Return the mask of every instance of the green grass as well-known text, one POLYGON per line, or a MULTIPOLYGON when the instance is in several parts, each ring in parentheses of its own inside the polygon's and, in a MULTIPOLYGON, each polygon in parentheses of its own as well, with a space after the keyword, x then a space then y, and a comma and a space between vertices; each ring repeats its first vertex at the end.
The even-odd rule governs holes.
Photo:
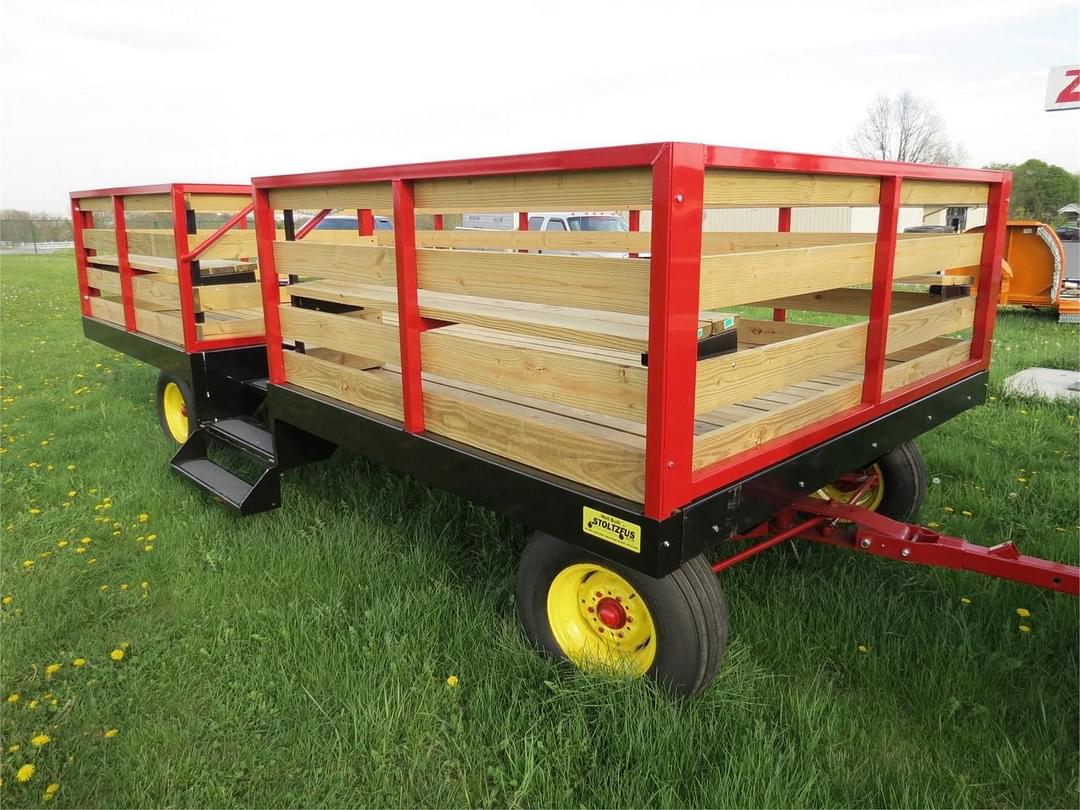
MULTIPOLYGON (((692 705, 676 705, 647 686, 573 674, 528 650, 514 615, 512 582, 526 530, 489 512, 345 454, 287 475, 283 510, 238 519, 171 474, 151 401, 155 370, 82 338, 70 257, 4 258, 2 272, 2 595, 0 699, 17 692, 18 702, 0 704, 0 803, 37 807, 49 782, 61 785, 51 804, 62 806, 964 806, 1078 806, 1078 608, 1074 599, 974 575, 910 567, 807 544, 778 547, 723 575, 733 628, 728 657, 714 685, 692 705), (37 770, 28 784, 15 783, 15 770, 31 761, 37 770), (1031 633, 1020 633, 1019 607, 1029 609, 1031 633), (36 751, 29 739, 40 731, 52 740, 36 751), (119 664, 109 653, 127 644, 119 664)), ((991 401, 921 438, 933 483, 920 519, 986 545, 1014 538, 1026 552, 1077 563, 1078 439, 1075 407, 1001 397, 1002 377, 1027 365, 1078 366, 1077 331, 1043 314, 1009 310, 1000 317, 991 401)))

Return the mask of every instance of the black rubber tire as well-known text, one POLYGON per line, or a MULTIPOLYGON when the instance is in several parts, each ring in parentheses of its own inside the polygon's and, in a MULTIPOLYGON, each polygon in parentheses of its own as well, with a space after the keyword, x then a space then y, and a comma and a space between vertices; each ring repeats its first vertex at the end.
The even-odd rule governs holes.
POLYGON ((882 501, 875 512, 902 522, 908 522, 914 519, 925 497, 927 489, 927 478, 924 458, 914 441, 907 441, 877 460, 884 480, 884 492, 882 501))
MULTIPOLYGON (((194 415, 194 398, 189 384, 183 379, 163 370, 159 372, 155 390, 155 403, 160 427, 167 440, 175 445, 181 444, 173 435, 167 423, 164 406, 164 394, 166 387, 169 383, 175 383, 182 393, 187 411, 189 415, 194 415)), ((193 417, 189 416, 189 433, 193 417)))
POLYGON ((547 600, 549 589, 557 574, 568 566, 583 563, 599 563, 627 580, 641 595, 648 607, 655 626, 657 647, 653 663, 645 675, 678 696, 689 698, 699 693, 712 682, 724 656, 728 635, 728 611, 721 587, 704 555, 697 556, 672 573, 660 579, 652 578, 602 558, 547 534, 536 532, 522 555, 517 574, 516 595, 519 617, 530 641, 549 656, 570 663, 552 633, 547 611, 547 600))

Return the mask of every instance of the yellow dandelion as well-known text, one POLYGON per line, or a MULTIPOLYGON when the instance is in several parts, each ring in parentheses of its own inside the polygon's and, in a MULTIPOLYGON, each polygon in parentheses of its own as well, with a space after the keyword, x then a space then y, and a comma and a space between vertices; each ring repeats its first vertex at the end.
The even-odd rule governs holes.
POLYGON ((140 583, 140 587, 145 590, 149 588, 149 584, 148 581, 143 581, 140 583))
POLYGON ((1062 527, 1055 527, 1055 531, 1060 533, 1064 533, 1068 530, 1062 527))
POLYGON ((32 515, 37 515, 41 514, 41 509, 34 507, 33 507, 29 509, 29 513, 32 515))
POLYGON ((940 524, 936 522, 932 521, 927 523, 927 527, 930 528, 939 528, 940 524))
POLYGON ((32 568, 34 564, 34 560, 28 559, 29 560, 24 560, 23 565, 24 569, 28 569, 32 568))
POLYGON ((150 552, 152 551, 154 547, 152 544, 149 544, 144 546, 144 552, 150 552))
POLYGON ((30 740, 31 744, 35 747, 42 747, 50 742, 51 738, 47 735, 43 733, 39 733, 30 740))
POLYGON ((99 586, 99 590, 103 592, 108 590, 109 589, 109 585, 107 584, 103 584, 99 586))
POLYGON ((46 667, 45 671, 47 677, 51 678, 55 674, 61 669, 61 663, 51 663, 46 667))
POLYGON ((7 749, 8 753, 16 753, 20 748, 20 746, 17 742, 13 744, 9 745, 7 749))
POLYGON ((58 548, 64 548, 68 546, 70 541, 66 540, 60 540, 57 544, 58 548))
POLYGON ((954 513, 955 509, 954 508, 950 506, 946 506, 945 508, 944 506, 944 511, 948 513, 954 513))
POLYGON ((17 703, 20 699, 20 695, 17 693, 12 693, 6 698, 6 702, 10 704, 17 703))
POLYGON ((78 491, 74 490, 69 490, 68 495, 68 497, 76 497, 78 491))
POLYGON ((120 590, 127 590, 128 588, 128 584, 126 583, 122 583, 118 586, 120 590))
POLYGON ((92 558, 87 561, 88 566, 89 565, 95 564, 98 562, 97 558, 92 558))
POLYGON ((111 728, 104 732, 104 738, 113 738, 117 736, 119 732, 117 728, 111 728))
POLYGON ((1030 626, 1021 624, 1017 627, 1021 633, 1029 633, 1031 630, 1030 626))
POLYGON ((60 785, 57 783, 51 783, 46 787, 45 794, 50 795, 54 795, 60 789, 60 785))
POLYGON ((69 471, 73 471, 77 468, 75 464, 68 464, 66 468, 69 471))
POLYGON ((12 604, 14 598, 10 595, 6 595, 1 598, 0 602, 5 606, 12 604))
POLYGON ((1023 415, 1028 415, 1028 411, 1023 409, 1020 409, 1020 413, 1023 415))
POLYGON ((84 546, 79 546, 74 549, 75 553, 79 554, 83 554, 87 552, 87 548, 84 546))
POLYGON ((967 597, 961 597, 960 600, 961 604, 968 605, 972 603, 971 599, 967 597))
POLYGON ((84 536, 84 537, 80 539, 80 543, 83 544, 89 544, 93 542, 92 538, 88 536, 84 536))
POLYGON ((138 515, 138 521, 141 523, 145 523, 149 521, 150 517, 147 513, 142 513, 138 515))
POLYGON ((77 658, 72 661, 72 665, 77 668, 83 667, 88 661, 84 658, 77 658))
POLYGON ((31 699, 27 704, 27 708, 30 710, 35 710, 38 708, 39 702, 37 699, 31 699))
POLYGON ((29 781, 32 777, 35 771, 35 766, 31 763, 27 763, 19 768, 16 774, 17 781, 24 783, 29 781))
POLYGON ((156 540, 157 539, 157 535, 152 533, 146 536, 146 540, 151 542, 156 540))
POLYGON ((1027 609, 1022 607, 1016 608, 1016 613, 1019 617, 1023 618, 1027 618, 1031 616, 1031 612, 1027 609))
POLYGON ((125 653, 123 649, 117 648, 110 652, 110 657, 113 661, 118 662, 123 660, 125 653))
POLYGON ((973 513, 971 511, 967 510, 962 510, 961 514, 966 517, 972 517, 973 513))
POLYGON ((459 682, 459 678, 455 675, 451 674, 446 680, 447 685, 452 688, 457 686, 459 682))
POLYGON ((868 653, 868 648, 865 644, 860 644, 856 646, 859 653, 864 653, 862 654, 868 653))

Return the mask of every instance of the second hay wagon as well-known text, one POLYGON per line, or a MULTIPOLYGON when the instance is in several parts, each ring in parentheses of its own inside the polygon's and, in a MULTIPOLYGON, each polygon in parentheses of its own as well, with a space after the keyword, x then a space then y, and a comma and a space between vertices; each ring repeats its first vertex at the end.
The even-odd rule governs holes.
POLYGON ((86 334, 163 367, 161 392, 174 384, 174 426, 163 394, 159 402, 167 432, 181 443, 172 466, 245 514, 279 506, 281 473, 344 447, 525 522, 536 531, 518 568, 518 608, 527 633, 542 649, 581 666, 613 666, 656 678, 682 694, 692 695, 711 682, 726 647, 728 617, 715 573, 790 537, 804 537, 910 562, 970 569, 1076 594, 1077 569, 1020 555, 1011 543, 988 549, 908 524, 925 490, 925 472, 912 438, 984 400, 1010 180, 1008 173, 787 154, 677 143, 255 178, 250 203, 201 236, 180 187, 169 187, 172 204, 164 258, 177 278, 179 340, 153 333, 160 313, 139 304, 150 268, 123 238, 129 189, 73 193, 86 334), (242 284, 259 292, 258 331, 215 347, 197 305, 214 282, 202 265, 216 245, 237 261, 251 259, 249 212, 253 211, 256 263, 242 284), (463 213, 514 213, 548 210, 626 210, 629 232, 566 233, 443 229, 444 220, 463 213), (985 234, 898 235, 902 205, 987 205, 985 234), (791 233, 800 208, 860 205, 878 210, 877 234, 791 233), (702 232, 704 213, 717 208, 775 208, 777 233, 702 232), (107 202, 114 212, 114 233, 93 236, 118 253, 111 265, 86 240, 86 212, 107 202), (209 459, 216 441, 246 451, 263 471, 248 481, 209 459), (321 231, 318 222, 336 210, 356 213, 356 231, 321 231), (841 326, 798 322, 789 312, 849 315, 841 326), (707 555, 735 540, 747 546, 713 564, 707 555), (372 228, 376 216, 393 223, 391 231, 372 228), (733 313, 739 315, 735 334, 724 335, 733 313))

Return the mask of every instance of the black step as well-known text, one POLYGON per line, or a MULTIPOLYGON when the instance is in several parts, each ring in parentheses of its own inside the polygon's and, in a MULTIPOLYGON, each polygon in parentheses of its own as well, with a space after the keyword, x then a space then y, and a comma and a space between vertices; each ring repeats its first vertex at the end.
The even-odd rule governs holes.
POLYGON ((259 391, 266 392, 268 387, 268 378, 262 377, 264 378, 259 378, 244 380, 244 384, 259 391))
POLYGON ((196 458, 172 463, 174 469, 200 487, 237 510, 242 510, 245 501, 254 489, 252 485, 208 459, 196 458))
POLYGON ((214 437, 225 441, 242 451, 270 465, 274 463, 274 448, 272 435, 256 421, 248 417, 237 417, 218 420, 206 426, 207 431, 214 437))

